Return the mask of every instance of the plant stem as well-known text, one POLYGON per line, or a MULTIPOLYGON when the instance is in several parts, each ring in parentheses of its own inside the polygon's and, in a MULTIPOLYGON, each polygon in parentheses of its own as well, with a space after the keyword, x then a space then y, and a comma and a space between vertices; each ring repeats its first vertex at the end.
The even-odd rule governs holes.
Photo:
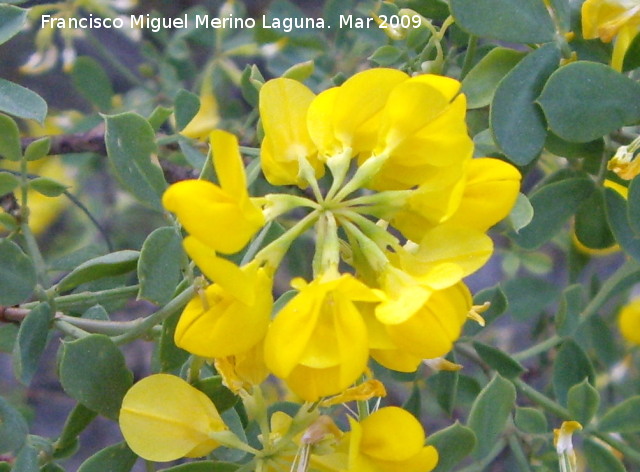
POLYGON ((516 353, 511 356, 514 360, 521 361, 542 353, 554 347, 562 341, 561 337, 557 335, 553 335, 553 336, 520 352, 516 353))
POLYGON ((517 388, 535 403, 541 406, 557 416, 561 419, 567 421, 571 420, 571 416, 568 410, 524 382, 520 379, 512 379, 512 381, 517 388))

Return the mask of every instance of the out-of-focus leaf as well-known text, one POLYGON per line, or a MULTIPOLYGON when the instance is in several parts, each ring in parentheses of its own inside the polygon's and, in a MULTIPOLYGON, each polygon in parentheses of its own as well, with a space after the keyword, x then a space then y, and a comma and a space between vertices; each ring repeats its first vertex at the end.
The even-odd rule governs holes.
POLYGON ((42 97, 29 89, 0 78, 0 111, 19 118, 32 119, 42 123, 47 113, 47 104, 42 97))
POLYGON ((0 397, 0 454, 10 453, 18 450, 24 445, 28 432, 28 426, 24 418, 19 411, 9 404, 4 398, 0 397))
POLYGON ((583 447, 584 453, 591 470, 595 471, 618 472, 627 472, 627 470, 619 459, 607 448, 601 444, 594 441, 592 439, 586 438, 583 443, 583 447))
POLYGON ((543 434, 548 432, 548 425, 547 420, 543 412, 535 408, 527 407, 516 407, 514 422, 519 429, 527 433, 534 434, 543 434))
POLYGON ((502 432, 514 406, 516 397, 516 392, 513 384, 498 374, 480 393, 473 405, 468 420, 468 425, 474 432, 478 443, 473 454, 475 458, 479 459, 486 456, 491 450, 502 432))
POLYGON ((169 302, 172 298, 181 276, 180 268, 184 253, 182 247, 182 239, 173 227, 163 227, 155 230, 150 234, 143 244, 138 262, 137 270, 140 287, 139 297, 159 305, 169 302))
POLYGON ((553 385, 556 397, 559 403, 566 406, 569 389, 575 385, 579 384, 586 379, 592 386, 595 382, 595 374, 593 366, 583 349, 573 339, 567 339, 561 346, 555 358, 553 373, 553 385))
POLYGON ((22 154, 21 147, 20 134, 16 123, 11 117, 0 114, 0 156, 13 161, 20 161, 22 154))
POLYGON ((1 44, 7 41, 22 30, 27 18, 27 14, 28 10, 10 5, 0 5, 0 44, 1 44))
POLYGON ((129 472, 133 467, 139 457, 129 449, 125 442, 110 446, 100 451, 92 456, 80 465, 77 472, 129 472))
POLYGON ((603 416, 598 423, 598 430, 608 432, 628 433, 640 431, 640 395, 636 395, 623 401, 607 411, 603 416))
POLYGON ((596 388, 594 387, 585 379, 580 383, 573 386, 569 389, 567 397, 567 406, 572 418, 580 423, 583 427, 589 424, 589 423, 596 413, 600 403, 600 396, 596 388))
POLYGON ((88 56, 83 56, 76 59, 72 71, 71 76, 75 86, 85 98, 103 112, 110 110, 114 91, 109 77, 101 65, 95 60, 88 56))

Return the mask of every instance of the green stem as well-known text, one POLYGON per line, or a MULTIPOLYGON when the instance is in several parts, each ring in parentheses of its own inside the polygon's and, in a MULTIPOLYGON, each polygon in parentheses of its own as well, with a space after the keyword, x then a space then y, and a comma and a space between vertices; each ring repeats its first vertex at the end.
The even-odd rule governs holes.
POLYGON ((511 450, 518 464, 520 472, 531 472, 531 468, 529 466, 529 461, 526 456, 523 449, 520 441, 516 435, 511 434, 508 439, 508 443, 511 450))
POLYGON ((389 261, 384 253, 377 244, 364 234, 360 229, 360 228, 345 218, 338 216, 338 221, 344 228, 358 243, 362 250, 361 252, 368 261, 373 270, 377 272, 382 272, 389 261))
POLYGON ((477 48, 478 37, 474 35, 470 35, 469 38, 466 52, 460 76, 460 80, 464 79, 464 78, 472 68, 477 48))
POLYGON ((512 379, 512 381, 516 387, 532 401, 562 419, 567 421, 571 420, 571 416, 568 410, 524 382, 520 379, 512 379))
MULTIPOLYGON (((114 301, 125 300, 135 296, 139 290, 138 284, 133 286, 120 287, 96 292, 84 292, 57 297, 55 299, 55 308, 63 312, 72 309, 79 310, 88 308, 94 305, 114 301)), ((30 309, 36 306, 40 302, 29 302, 20 307, 30 309)))
POLYGON ((561 337, 557 335, 553 335, 553 336, 531 347, 519 352, 512 355, 513 359, 520 361, 533 357, 546 351, 554 347, 562 341, 561 337))
POLYGON ((55 320, 54 324, 56 328, 65 334, 77 339, 83 338, 89 336, 90 333, 67 322, 62 320, 55 320))
POLYGON ((484 471, 487 466, 501 453, 504 448, 506 444, 504 439, 500 439, 493 448, 485 457, 478 461, 460 470, 459 472, 480 472, 484 471))
POLYGON ((141 320, 130 330, 125 333, 114 337, 113 340, 116 344, 124 344, 138 338, 179 310, 194 296, 195 290, 193 286, 186 289, 162 308, 145 318, 141 320))

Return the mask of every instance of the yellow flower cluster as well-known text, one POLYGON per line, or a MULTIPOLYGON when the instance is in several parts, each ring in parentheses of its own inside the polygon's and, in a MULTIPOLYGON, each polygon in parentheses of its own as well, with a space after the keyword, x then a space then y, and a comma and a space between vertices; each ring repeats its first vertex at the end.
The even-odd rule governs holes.
MULTIPOLYGON (((183 181, 169 187, 163 198, 164 207, 175 214, 187 233, 183 246, 190 257, 213 284, 201 290, 185 308, 176 329, 175 344, 196 355, 213 360, 231 389, 244 396, 270 372, 284 381, 295 394, 309 403, 344 392, 364 377, 370 357, 389 369, 413 373, 423 360, 446 355, 460 335, 464 323, 473 312, 471 294, 462 279, 485 264, 494 249, 486 230, 506 216, 516 200, 521 174, 510 164, 491 158, 472 158, 473 146, 465 124, 466 101, 457 80, 433 75, 411 77, 395 69, 373 69, 356 74, 343 84, 316 95, 298 81, 282 78, 265 83, 260 92, 260 115, 264 133, 260 157, 263 173, 271 185, 290 186, 285 192, 250 198, 237 138, 220 130, 209 135, 218 185, 204 180, 183 181), (273 315, 272 285, 275 273, 293 241, 313 227, 315 238, 312 281, 295 278, 290 284, 298 292, 273 315), (265 245, 253 244, 240 267, 224 256, 243 250, 259 231, 268 232, 268 223, 293 210, 302 217, 282 235, 265 245)), ((402 409, 384 408, 360 422, 351 421, 351 428, 314 467, 323 471, 429 471, 437 464, 437 451, 424 447, 424 433, 418 422, 402 409)), ((182 455, 202 452, 201 443, 183 447, 182 455)), ((135 419, 135 409, 126 398, 122 414, 135 419)), ((209 412, 209 431, 220 431, 214 415, 209 412)))

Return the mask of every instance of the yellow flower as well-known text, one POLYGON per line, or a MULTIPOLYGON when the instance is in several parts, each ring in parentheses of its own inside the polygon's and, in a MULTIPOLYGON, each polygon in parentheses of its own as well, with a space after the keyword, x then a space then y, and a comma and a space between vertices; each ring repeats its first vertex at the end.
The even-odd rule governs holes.
POLYGON ((163 462, 170 461, 183 457, 199 457, 207 454, 220 445, 212 437, 212 433, 223 431, 227 429, 211 400, 207 396, 178 377, 165 374, 157 374, 145 378, 135 384, 124 397, 119 419, 121 431, 130 448, 138 455, 147 460, 163 462))
POLYGON ((261 148, 261 163, 263 171, 267 180, 274 185, 298 185, 304 188, 308 183, 299 176, 301 160, 306 159, 313 167, 317 177, 321 177, 324 171, 322 164, 317 160, 317 153, 306 126, 306 115, 310 104, 316 95, 302 84, 294 80, 285 78, 280 78, 266 82, 260 90, 259 103, 260 114, 265 135, 261 148))
POLYGON ((355 301, 375 301, 379 298, 372 290, 349 274, 338 275, 326 274, 308 284, 297 278, 292 284, 300 292, 282 308, 269 328, 265 342, 265 361, 270 370, 277 376, 285 380, 288 386, 304 400, 315 401, 321 397, 336 394, 350 386, 365 370, 368 357, 367 330, 355 301))
POLYGON ((201 87, 200 96, 200 107, 197 113, 188 124, 180 133, 185 136, 196 139, 206 139, 212 131, 216 128, 220 121, 220 117, 218 111, 218 104, 212 88, 212 73, 206 75, 201 87))
POLYGON ((577 470, 577 461, 572 442, 572 434, 576 431, 582 429, 582 425, 576 421, 564 421, 559 429, 554 429, 554 443, 559 459, 561 471, 573 471, 577 470))
POLYGON ((409 239, 419 241, 429 229, 444 223, 477 230, 483 232, 507 216, 515 203, 520 187, 521 175, 515 167, 503 161, 491 158, 479 158, 467 161, 466 168, 452 178, 456 179, 431 180, 419 186, 408 199, 406 206, 393 216, 392 223, 409 239))
POLYGON ((254 265, 248 265, 239 270, 244 278, 237 287, 233 278, 230 282, 221 277, 219 282, 208 286, 203 293, 196 295, 186 306, 179 320, 175 333, 176 345, 196 355, 209 358, 219 358, 244 354, 261 341, 265 335, 269 321, 273 302, 271 290, 273 281, 264 268, 258 268, 254 265))
POLYGON ((599 38, 605 42, 610 42, 616 37, 611 64, 618 71, 622 70, 624 56, 632 40, 640 31, 640 1, 636 0, 586 0, 582 5, 582 27, 584 39, 592 39, 599 38))
POLYGON ((625 340, 634 344, 640 344, 640 299, 636 299, 624 306, 620 312, 618 319, 618 325, 621 333, 625 340))
POLYGON ((344 472, 428 472, 434 469, 438 462, 438 451, 432 446, 424 446, 426 438, 423 428, 416 418, 407 411, 397 407, 384 407, 372 414, 359 423, 349 417, 351 430, 346 436, 349 444, 348 466, 344 472))
POLYGON ((253 236, 264 224, 264 218, 261 211, 249 198, 244 169, 236 137, 224 131, 216 130, 210 136, 215 169, 221 186, 202 180, 187 180, 171 185, 163 195, 163 204, 166 209, 175 213, 186 231, 214 251, 229 254, 237 252, 243 248, 253 236))

